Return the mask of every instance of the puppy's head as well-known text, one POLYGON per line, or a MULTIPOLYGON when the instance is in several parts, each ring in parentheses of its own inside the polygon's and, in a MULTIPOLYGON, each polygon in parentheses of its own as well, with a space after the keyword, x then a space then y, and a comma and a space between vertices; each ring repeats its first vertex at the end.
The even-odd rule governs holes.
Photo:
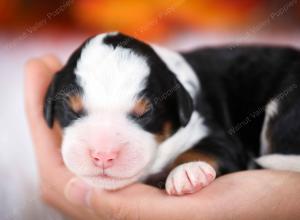
POLYGON ((62 156, 67 167, 78 176, 95 185, 108 189, 114 189, 122 187, 145 177, 151 165, 158 158, 157 151, 162 143, 169 138, 180 128, 187 124, 193 111, 192 99, 185 89, 166 65, 149 45, 122 34, 112 33, 114 34, 102 34, 89 39, 73 53, 67 63, 60 72, 55 75, 46 95, 44 112, 48 125, 52 126, 55 119, 63 128, 62 156))

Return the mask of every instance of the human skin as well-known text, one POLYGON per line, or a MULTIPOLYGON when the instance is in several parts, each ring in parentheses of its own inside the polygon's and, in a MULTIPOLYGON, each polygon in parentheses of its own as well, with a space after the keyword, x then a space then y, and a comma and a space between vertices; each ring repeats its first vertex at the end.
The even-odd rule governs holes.
POLYGON ((208 186, 197 193, 185 196, 169 196, 163 190, 146 185, 137 183, 117 191, 110 192, 88 186, 70 173, 63 163, 60 152, 61 138, 61 132, 59 127, 56 123, 53 129, 48 128, 43 117, 43 107, 44 97, 48 86, 55 72, 63 66, 54 55, 46 55, 39 58, 35 58, 28 61, 25 66, 25 106, 39 170, 40 180, 41 198, 47 203, 73 219, 91 220, 102 219, 112 220, 116 219, 120 220, 127 219, 133 220, 137 219, 148 220, 158 219, 162 220, 197 219, 241 219, 245 220, 262 219, 300 219, 300 174, 295 172, 263 170, 238 172, 220 177, 208 186))

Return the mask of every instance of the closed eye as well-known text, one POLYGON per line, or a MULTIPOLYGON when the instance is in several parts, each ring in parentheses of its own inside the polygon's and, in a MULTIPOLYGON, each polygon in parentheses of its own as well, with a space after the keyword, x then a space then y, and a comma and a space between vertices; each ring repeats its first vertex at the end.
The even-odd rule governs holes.
POLYGON ((69 105, 67 105, 66 104, 65 109, 64 111, 66 115, 65 116, 68 120, 72 121, 80 118, 85 115, 85 111, 83 109, 76 111, 75 112, 72 108, 71 109, 69 105))

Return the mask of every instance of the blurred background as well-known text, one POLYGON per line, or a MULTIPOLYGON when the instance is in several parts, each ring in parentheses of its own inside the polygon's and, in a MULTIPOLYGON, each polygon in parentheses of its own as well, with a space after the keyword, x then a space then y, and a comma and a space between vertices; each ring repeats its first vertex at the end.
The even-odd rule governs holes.
POLYGON ((75 35, 83 37, 102 32, 117 30, 144 40, 162 42, 187 32, 195 32, 207 34, 212 33, 216 35, 234 33, 236 39, 230 39, 237 41, 249 40, 268 33, 279 33, 293 31, 297 31, 299 25, 300 15, 300 5, 297 0, 246 0, 242 1, 232 0, 227 1, 223 0, 154 0, 150 1, 142 0, 56 0, 49 1, 28 0, 12 0, 8 1, 0 1, 0 25, 3 37, 9 37, 10 39, 8 47, 23 44, 31 38, 39 36, 47 36, 56 41, 61 41, 63 37, 70 35, 75 35))
POLYGON ((262 43, 288 45, 296 47, 300 47, 300 0, 187 0, 70 0, 0 0, 0 95, 1 100, 0 117, 1 126, 0 139, 0 219, 54 219, 54 214, 45 216, 44 205, 40 203, 36 194, 37 178, 32 176, 36 171, 32 149, 23 108, 23 65, 27 59, 47 53, 54 53, 64 61, 73 50, 88 36, 109 31, 120 31, 149 42, 161 44, 174 49, 187 50, 195 47, 217 45, 230 44, 229 50, 242 44, 262 43))

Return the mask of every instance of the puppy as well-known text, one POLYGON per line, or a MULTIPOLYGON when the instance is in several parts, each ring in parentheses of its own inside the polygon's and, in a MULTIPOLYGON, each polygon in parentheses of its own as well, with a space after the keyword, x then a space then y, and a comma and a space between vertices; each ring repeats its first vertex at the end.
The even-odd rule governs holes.
POLYGON ((92 185, 110 190, 118 189, 137 181, 141 181, 160 187, 165 187, 168 194, 179 195, 196 192, 211 183, 217 176, 254 167, 260 167, 300 171, 300 129, 300 93, 298 86, 300 79, 300 52, 291 48, 262 46, 227 48, 206 48, 183 53, 174 52, 154 45, 150 45, 120 33, 106 33, 88 39, 73 53, 67 63, 55 76, 49 88, 45 99, 44 114, 50 128, 56 120, 63 129, 62 156, 65 164, 73 173, 92 185))

